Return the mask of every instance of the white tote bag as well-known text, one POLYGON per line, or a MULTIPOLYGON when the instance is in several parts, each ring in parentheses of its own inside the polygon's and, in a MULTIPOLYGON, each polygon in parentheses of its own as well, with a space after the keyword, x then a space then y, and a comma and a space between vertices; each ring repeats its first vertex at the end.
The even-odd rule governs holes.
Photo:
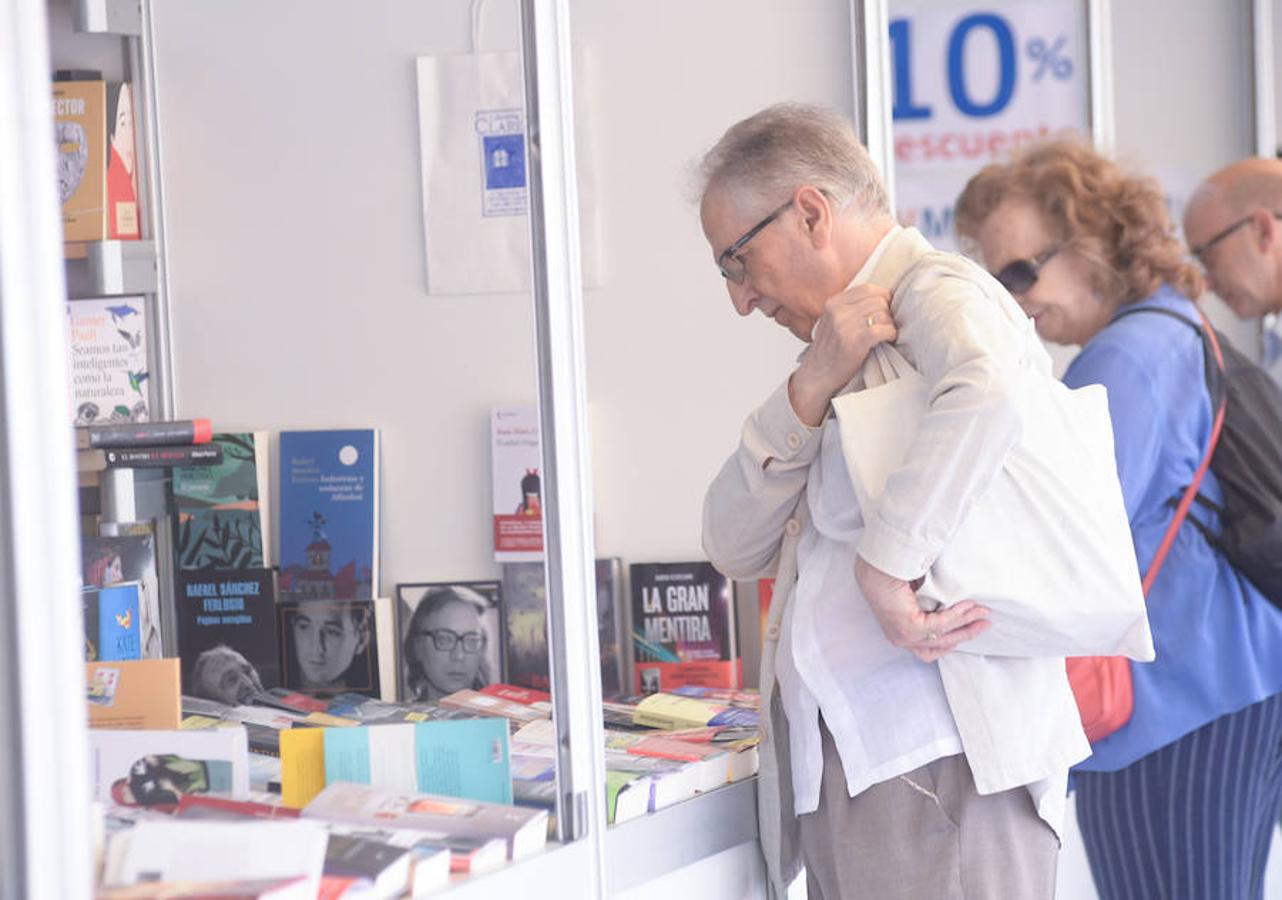
MULTIPOLYGON (((973 503, 950 542, 927 573, 917 597, 927 611, 970 599, 991 609, 992 628, 957 649, 968 653, 1009 656, 1123 655, 1142 662, 1155 658, 1140 579, 1116 467, 1106 390, 1098 385, 1072 390, 1047 374, 1021 369, 1015 387, 1023 423, 1022 434, 988 491, 973 503)), ((891 344, 873 350, 863 372, 866 389, 834 398, 848 470, 865 520, 875 512, 889 475, 901 464, 913 443, 929 399, 926 382, 891 344)))

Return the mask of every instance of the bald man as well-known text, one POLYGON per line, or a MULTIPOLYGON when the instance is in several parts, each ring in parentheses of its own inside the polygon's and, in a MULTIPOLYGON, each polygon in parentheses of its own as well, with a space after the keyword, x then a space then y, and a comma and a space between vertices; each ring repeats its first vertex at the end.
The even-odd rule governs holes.
POLYGON ((1282 214, 1282 159, 1249 158, 1227 166, 1207 178, 1192 195, 1184 215, 1185 236, 1192 252, 1206 269, 1211 287, 1240 318, 1263 318, 1261 364, 1282 383, 1282 297, 1282 214))

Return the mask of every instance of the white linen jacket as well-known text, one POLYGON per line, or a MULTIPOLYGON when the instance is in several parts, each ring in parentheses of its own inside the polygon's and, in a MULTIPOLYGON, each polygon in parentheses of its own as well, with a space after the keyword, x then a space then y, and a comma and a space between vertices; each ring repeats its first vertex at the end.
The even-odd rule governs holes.
MULTIPOLYGON (((1013 366, 1049 366, 1029 320, 990 274, 958 255, 938 252, 913 228, 892 233, 867 280, 892 291, 891 310, 899 332, 896 347, 930 385, 930 405, 905 464, 888 481, 878 513, 867 524, 858 551, 872 565, 906 581, 920 576, 933 563, 969 507, 996 475, 1020 432, 1019 416, 1004 392, 1002 372, 1013 366)), ((820 450, 822 430, 802 424, 791 407, 785 382, 745 422, 740 445, 711 484, 704 506, 703 538, 705 553, 721 572, 738 579, 776 578, 761 659, 762 742, 760 747, 759 828, 773 897, 782 898, 802 866, 789 766, 788 726, 774 676, 784 611, 796 592, 798 538, 811 525, 805 495, 809 466, 820 450)), ((987 794, 1027 785, 1042 817, 1058 832, 1064 811, 1067 768, 1090 754, 1061 658, 997 658, 954 652, 940 660, 941 678, 979 793, 987 794)), ((862 387, 859 377, 845 391, 862 387)))

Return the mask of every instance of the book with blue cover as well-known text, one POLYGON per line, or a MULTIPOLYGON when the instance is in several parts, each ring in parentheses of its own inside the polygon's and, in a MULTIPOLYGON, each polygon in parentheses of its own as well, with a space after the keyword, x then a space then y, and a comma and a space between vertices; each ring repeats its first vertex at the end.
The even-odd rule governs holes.
POLYGON ((509 804, 513 802, 508 723, 502 718, 488 717, 428 722, 324 729, 325 783, 350 782, 403 791, 428 793, 488 802, 509 804))
POLYGON ((280 593, 282 600, 373 599, 378 584, 379 436, 375 429, 281 432, 279 445, 280 467, 280 593))
POLYGON ((86 661, 106 661, 135 660, 141 658, 140 617, 140 584, 136 582, 124 582, 105 587, 88 587, 82 590, 82 600, 85 616, 86 646, 86 661))

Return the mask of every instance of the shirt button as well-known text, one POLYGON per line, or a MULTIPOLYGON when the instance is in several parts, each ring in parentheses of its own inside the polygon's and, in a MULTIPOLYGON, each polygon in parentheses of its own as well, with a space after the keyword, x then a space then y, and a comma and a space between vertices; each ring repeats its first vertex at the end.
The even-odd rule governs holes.
POLYGON ((786 441, 787 445, 790 449, 797 450, 801 445, 801 438, 796 432, 787 434, 786 441))
POLYGON ((767 639, 772 640, 778 640, 780 635, 780 628, 776 625, 772 625, 768 627, 766 634, 767 639))
POLYGON ((795 537, 800 531, 800 524, 796 518, 789 518, 785 524, 785 533, 789 536, 795 537))

